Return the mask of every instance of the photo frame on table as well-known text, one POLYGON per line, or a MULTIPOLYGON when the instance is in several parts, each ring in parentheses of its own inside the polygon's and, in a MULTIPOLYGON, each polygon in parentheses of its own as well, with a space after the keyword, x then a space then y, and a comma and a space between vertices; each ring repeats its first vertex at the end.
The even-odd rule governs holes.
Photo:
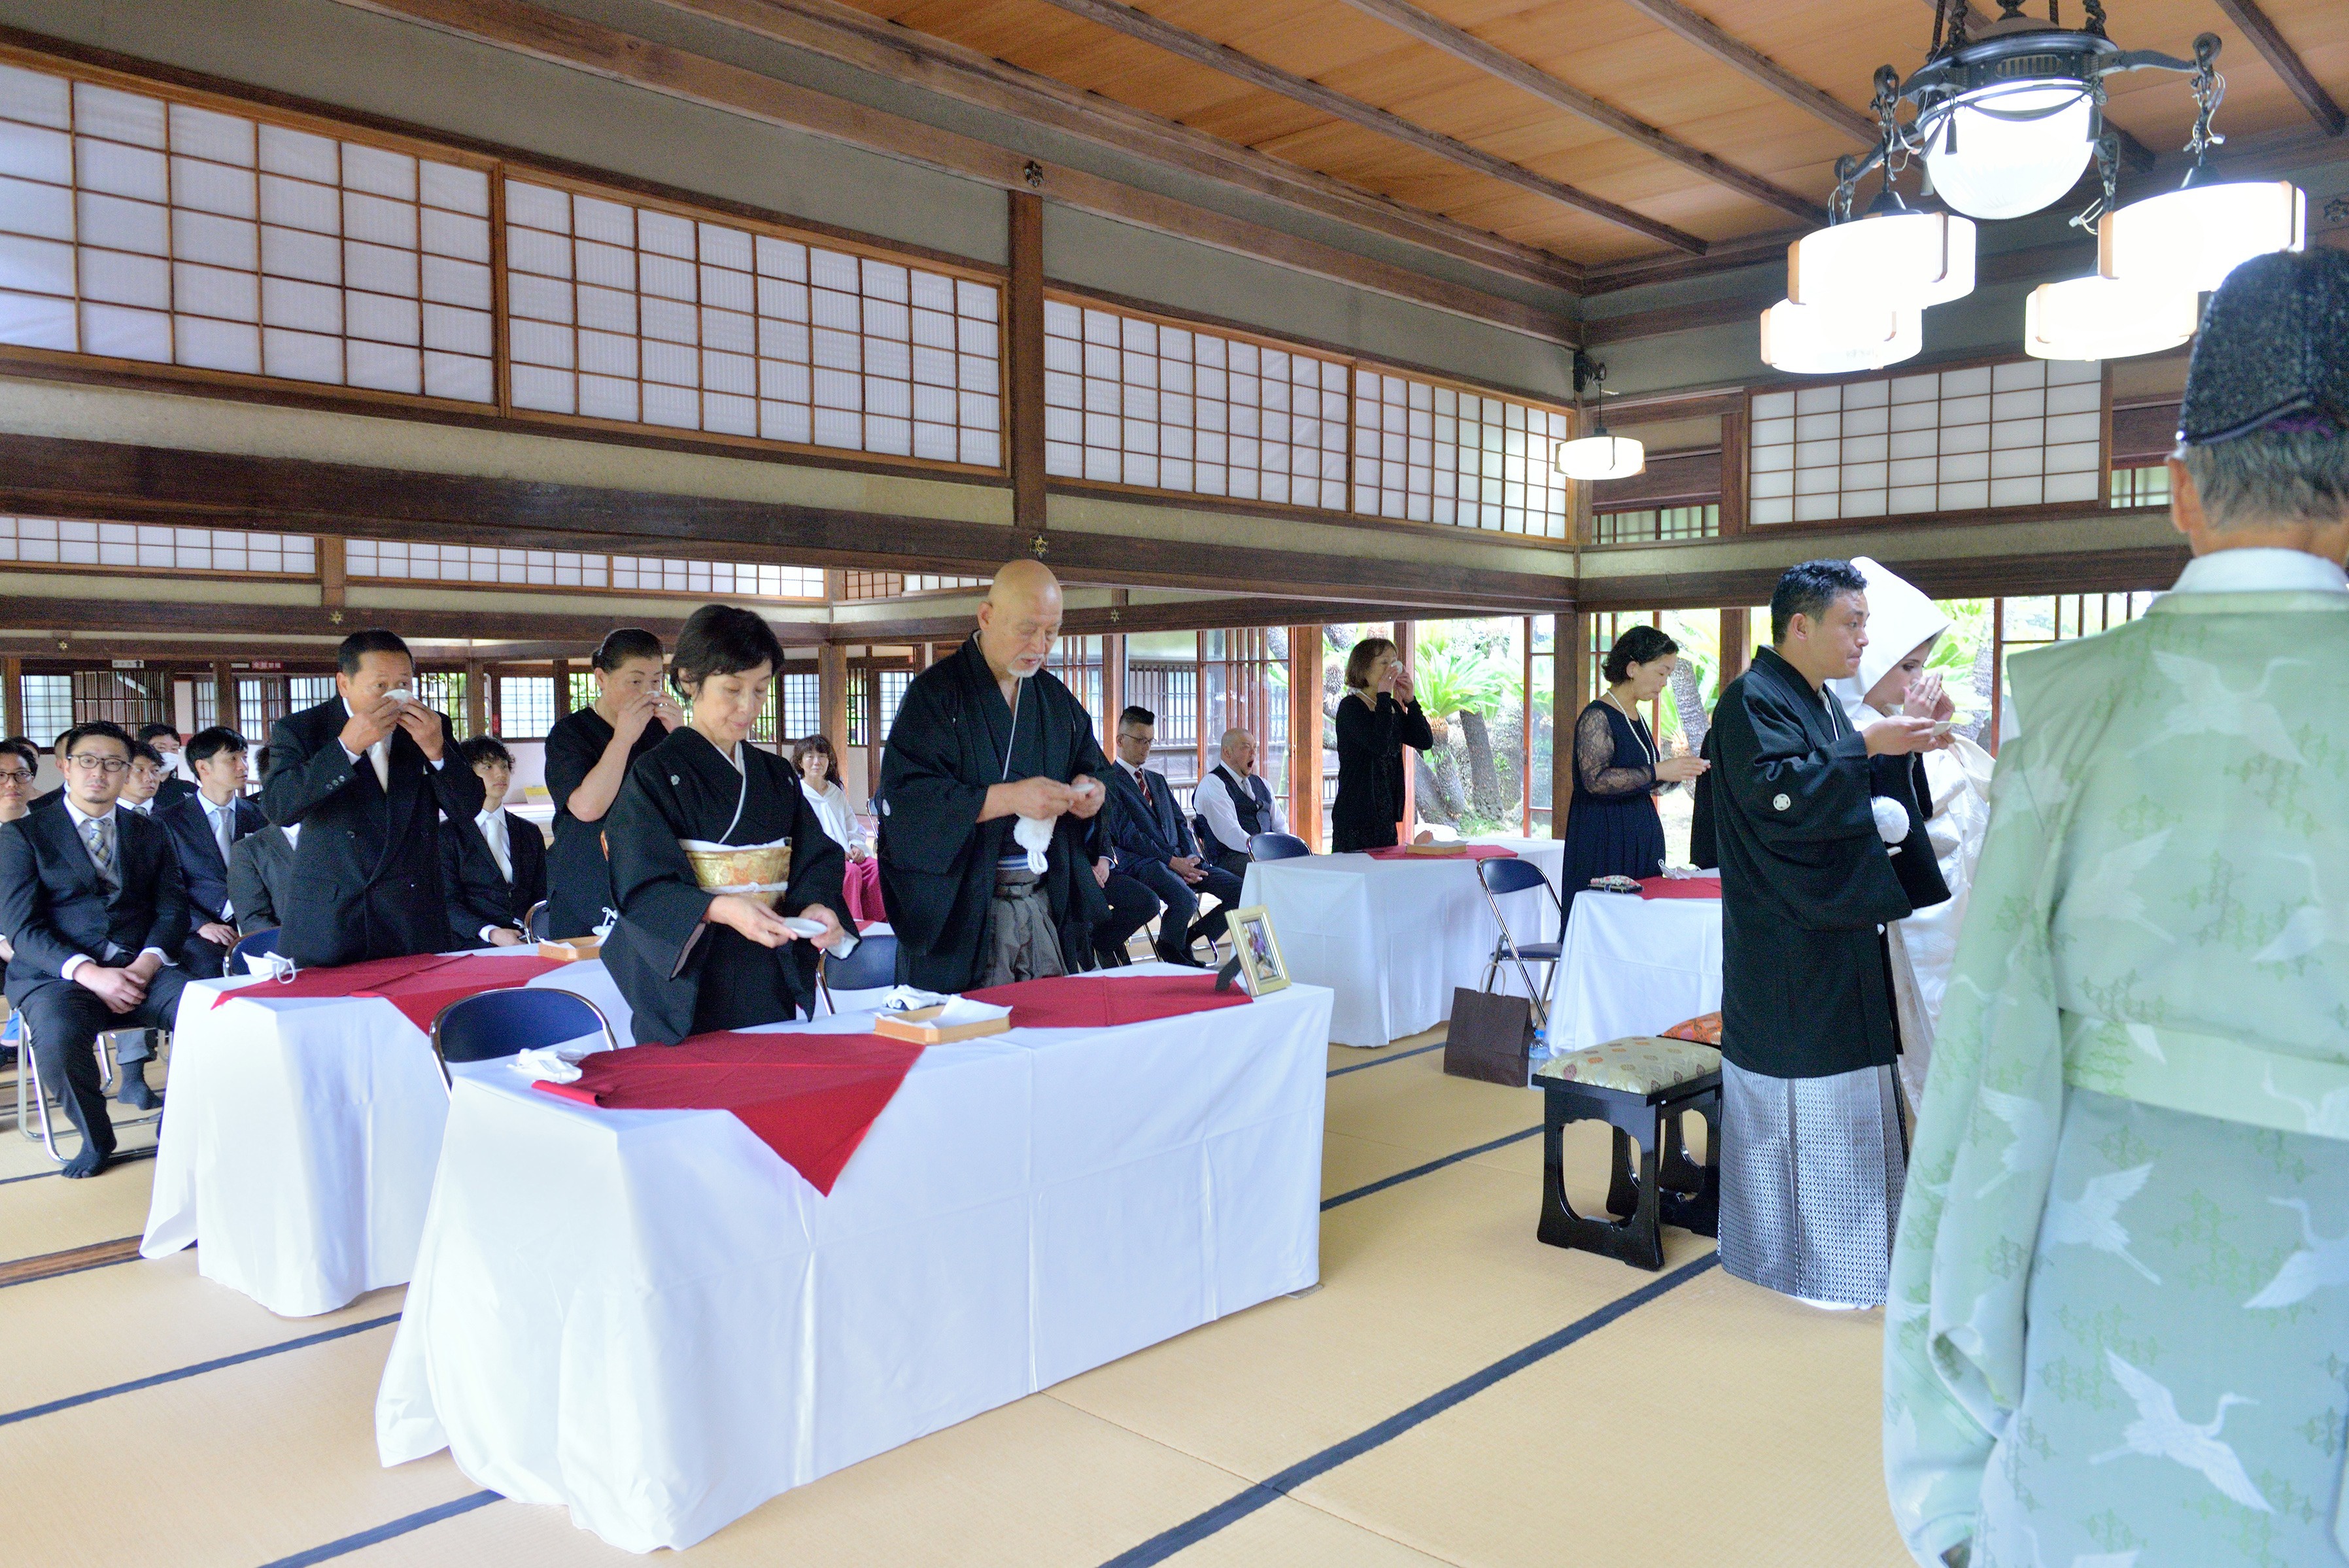
POLYGON ((1272 918, 1265 906, 1257 905, 1226 911, 1226 927, 1232 939, 1244 988, 1252 998, 1287 987, 1290 982, 1281 955, 1272 918))

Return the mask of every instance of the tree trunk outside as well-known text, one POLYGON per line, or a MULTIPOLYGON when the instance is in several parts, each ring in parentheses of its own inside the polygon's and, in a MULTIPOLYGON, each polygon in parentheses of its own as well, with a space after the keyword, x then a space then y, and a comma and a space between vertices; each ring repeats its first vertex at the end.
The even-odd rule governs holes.
POLYGON ((1979 745, 1983 743, 1983 732, 1989 722, 1992 695, 1996 679, 1993 640, 1986 635, 1979 644, 1971 676, 1977 705, 1976 716, 1958 732, 1979 745))
POLYGON ((1682 731, 1685 738, 1689 754, 1693 755, 1700 751, 1709 728, 1709 717, 1703 708, 1701 688, 1692 665, 1684 657, 1674 664, 1670 679, 1682 731))
POLYGON ((1471 797, 1476 816, 1496 822, 1504 816, 1504 802, 1494 758, 1491 736, 1483 716, 1464 710, 1457 717, 1466 749, 1471 797))
POLYGON ((1423 820, 1455 827, 1464 810, 1459 790, 1433 764, 1443 759, 1445 754, 1440 752, 1433 755, 1422 753, 1415 756, 1416 799, 1418 813, 1423 820))

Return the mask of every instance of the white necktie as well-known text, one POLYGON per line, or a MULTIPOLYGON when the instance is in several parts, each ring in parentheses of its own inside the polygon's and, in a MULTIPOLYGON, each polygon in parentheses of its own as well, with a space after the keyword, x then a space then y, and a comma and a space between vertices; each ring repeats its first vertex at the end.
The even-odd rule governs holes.
POLYGON ((368 747, 367 755, 372 765, 381 789, 388 794, 388 752, 390 742, 388 737, 368 747))
POLYGON ((513 880, 510 844, 502 809, 483 811, 477 820, 502 877, 511 884, 513 880))

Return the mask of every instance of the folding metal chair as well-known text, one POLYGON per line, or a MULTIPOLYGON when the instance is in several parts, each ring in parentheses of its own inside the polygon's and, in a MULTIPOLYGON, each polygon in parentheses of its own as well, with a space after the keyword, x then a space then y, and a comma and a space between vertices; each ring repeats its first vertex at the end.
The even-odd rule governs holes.
POLYGON ((1525 859, 1495 858, 1476 861, 1479 882, 1500 932, 1479 989, 1489 990, 1505 956, 1515 964, 1539 1023, 1547 1025, 1546 991, 1534 987, 1527 963, 1548 965, 1547 978, 1552 978, 1562 955, 1562 941, 1520 944, 1516 941, 1497 901, 1497 895, 1539 888, 1548 893, 1558 914, 1561 934, 1565 927, 1564 907, 1557 892, 1538 867, 1525 859))
POLYGON ((268 928, 244 935, 231 950, 224 969, 224 975, 229 977, 240 977, 249 973, 246 959, 252 956, 264 956, 277 953, 281 934, 280 928, 268 928))
MULTIPOLYGON (((49 1109, 50 1090, 40 1081, 30 1022, 20 1010, 13 1015, 17 1046, 16 1127, 25 1138, 41 1143, 49 1157, 61 1165, 69 1157, 58 1151, 49 1109)), ((129 1029, 98 1033, 92 1043, 102 1084, 121 1071, 113 1053, 119 1052, 118 1036, 150 1032, 155 1037, 155 1056, 158 1060, 171 1040, 170 1031, 129 1029)), ((112 1123, 119 1131, 126 1128, 160 1123, 162 1113, 159 1110, 147 1115, 112 1123)), ((56 1091, 60 1112, 64 1111, 63 1088, 56 1091)))
POLYGON ((530 907, 525 917, 525 928, 530 937, 534 941, 543 942, 549 939, 548 901, 542 899, 530 907))
POLYGON ((863 937, 853 953, 845 958, 836 958, 827 953, 819 955, 818 987, 826 1009, 837 1013, 831 989, 861 990, 883 988, 895 985, 898 940, 894 934, 877 934, 863 937))
POLYGON ((520 987, 482 992, 450 1003, 435 1017, 429 1034, 446 1086, 453 1092, 450 1062, 475 1062, 510 1057, 524 1050, 554 1045, 600 1032, 610 1046, 618 1044, 605 1017, 592 1002, 571 992, 552 988, 520 987))
POLYGON ((1248 854, 1251 861, 1261 861, 1309 857, 1313 853, 1310 848, 1302 839, 1286 833, 1275 832, 1261 832, 1251 836, 1248 845, 1248 854))

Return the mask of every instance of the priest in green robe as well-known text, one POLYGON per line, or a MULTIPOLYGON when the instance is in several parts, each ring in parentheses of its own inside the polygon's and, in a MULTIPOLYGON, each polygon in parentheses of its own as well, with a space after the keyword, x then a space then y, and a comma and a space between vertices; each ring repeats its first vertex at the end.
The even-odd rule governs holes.
POLYGON ((1999 754, 1988 834, 1925 1088, 1894 1264, 1885 1355, 1886 1470, 1895 1518, 1920 1564, 2340 1568, 2349 1558, 2342 1471, 2349 1443, 2349 256, 2313 250, 2244 263, 2212 297, 2192 356, 2171 476, 2174 520, 2195 554, 2173 590, 2125 627, 2015 656, 2010 673, 2019 729, 1999 754))
POLYGON ((999 571, 978 614, 978 629, 958 650, 911 681, 891 728, 882 767, 878 860, 885 909, 899 941, 898 979, 926 989, 947 992, 1064 974, 1092 965, 1092 925, 1107 916, 1105 845, 1095 829, 1107 798, 1107 767, 1088 712, 1047 666, 1063 614, 1058 579, 1038 561, 1014 561, 999 571))

